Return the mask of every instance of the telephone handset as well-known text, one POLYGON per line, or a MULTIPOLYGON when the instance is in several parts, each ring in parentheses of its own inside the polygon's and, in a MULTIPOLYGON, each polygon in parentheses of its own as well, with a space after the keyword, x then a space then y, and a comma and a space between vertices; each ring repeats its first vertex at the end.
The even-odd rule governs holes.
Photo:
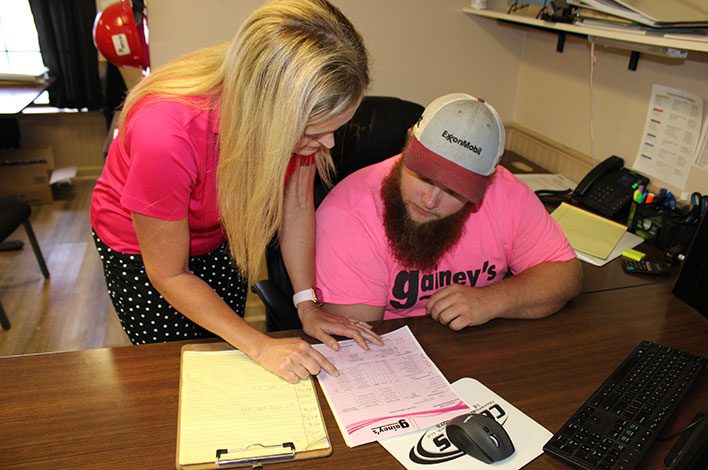
POLYGON ((650 182, 648 178, 625 168, 623 159, 613 155, 600 163, 589 172, 578 185, 571 196, 577 201, 605 217, 611 218, 624 208, 630 203, 636 185, 646 185, 650 182))

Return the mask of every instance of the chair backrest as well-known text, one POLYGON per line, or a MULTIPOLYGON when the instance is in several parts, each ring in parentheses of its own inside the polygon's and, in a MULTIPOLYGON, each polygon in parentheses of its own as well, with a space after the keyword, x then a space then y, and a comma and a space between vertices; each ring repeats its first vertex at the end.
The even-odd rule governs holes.
MULTIPOLYGON (((353 118, 335 133, 335 145, 331 152, 336 171, 333 181, 334 185, 350 174, 359 169, 381 161, 400 153, 406 141, 407 131, 420 117, 425 108, 419 104, 393 97, 377 96, 366 96, 353 118)), ((273 239, 266 251, 266 264, 269 280, 273 282, 289 301, 294 293, 283 262, 278 241, 273 239)), ((266 303, 266 315, 268 331, 302 328, 295 309, 286 309, 282 306, 276 309, 266 303)), ((315 183, 315 204, 318 205, 330 190, 318 179, 315 183)))

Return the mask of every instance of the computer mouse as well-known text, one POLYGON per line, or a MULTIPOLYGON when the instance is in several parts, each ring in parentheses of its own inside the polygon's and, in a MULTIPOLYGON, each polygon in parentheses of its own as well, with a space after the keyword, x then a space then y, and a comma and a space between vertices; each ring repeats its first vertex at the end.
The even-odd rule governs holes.
POLYGON ((450 442, 463 452, 483 462, 488 464, 504 460, 516 451, 507 432, 497 421, 483 414, 473 413, 468 413, 456 417, 447 422, 445 431, 450 442))

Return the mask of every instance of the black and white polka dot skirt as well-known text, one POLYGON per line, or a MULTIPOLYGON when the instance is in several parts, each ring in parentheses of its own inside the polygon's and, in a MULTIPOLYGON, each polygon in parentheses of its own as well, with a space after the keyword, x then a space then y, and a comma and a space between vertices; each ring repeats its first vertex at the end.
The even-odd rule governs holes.
MULTIPOLYGON (((175 310, 170 304, 166 302, 149 281, 141 256, 136 254, 124 254, 111 249, 92 231, 94 241, 103 265, 108 292, 123 328, 133 344, 139 344, 174 341, 189 339, 213 337, 214 335, 175 310)), ((231 260, 228 244, 225 243, 217 249, 205 255, 190 257, 189 262, 190 271, 209 284, 235 313, 243 317, 248 286, 246 278, 239 274, 231 260)))

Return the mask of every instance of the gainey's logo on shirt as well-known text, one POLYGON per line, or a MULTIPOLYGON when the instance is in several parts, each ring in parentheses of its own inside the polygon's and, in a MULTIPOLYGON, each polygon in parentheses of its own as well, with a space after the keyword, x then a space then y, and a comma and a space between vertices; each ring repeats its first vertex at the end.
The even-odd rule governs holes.
POLYGON ((400 271, 396 276, 391 291, 391 296, 401 301, 390 300, 391 307, 398 309, 405 309, 412 308, 419 300, 428 299, 435 291, 453 283, 458 284, 476 285, 481 276, 486 276, 487 282, 495 279, 497 275, 497 269, 495 264, 485 261, 481 268, 455 272, 448 270, 440 270, 421 275, 420 270, 400 271))
POLYGON ((457 144, 462 147, 469 150, 478 155, 480 155, 482 151, 482 148, 478 146, 473 144, 467 140, 461 139, 444 129, 441 136, 446 140, 451 143, 457 144))

